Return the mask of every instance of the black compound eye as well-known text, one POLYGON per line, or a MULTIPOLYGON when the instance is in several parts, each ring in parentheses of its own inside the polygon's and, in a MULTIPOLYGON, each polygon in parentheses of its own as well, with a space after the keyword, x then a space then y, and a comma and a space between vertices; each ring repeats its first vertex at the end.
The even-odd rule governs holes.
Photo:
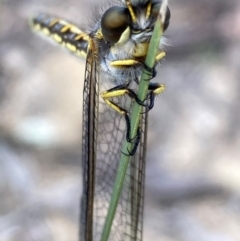
POLYGON ((117 43, 119 40, 123 32, 129 27, 129 23, 130 21, 128 12, 126 8, 118 6, 114 6, 114 7, 109 8, 104 14, 101 20, 101 24, 102 32, 104 39, 110 42, 111 43, 117 43))
POLYGON ((159 7, 160 9, 161 2, 159 1, 154 0, 153 2, 151 15, 154 19, 158 17, 157 16, 159 15, 159 7))
MULTIPOLYGON (((159 14, 159 8, 162 3, 162 1, 157 0, 153 0, 152 10, 151 15, 155 20, 159 14)), ((170 19, 171 15, 170 10, 167 6, 167 10, 165 20, 163 27, 163 31, 165 31, 168 27, 170 23, 170 19)))
POLYGON ((170 23, 171 13, 170 14, 170 10, 167 6, 167 11, 165 20, 163 28, 163 31, 165 31, 168 27, 170 23))

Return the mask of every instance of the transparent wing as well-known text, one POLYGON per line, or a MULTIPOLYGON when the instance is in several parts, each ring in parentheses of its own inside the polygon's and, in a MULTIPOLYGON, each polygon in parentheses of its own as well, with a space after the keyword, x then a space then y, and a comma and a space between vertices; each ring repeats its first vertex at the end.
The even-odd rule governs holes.
POLYGON ((94 213, 95 191, 95 178, 97 155, 97 136, 98 132, 96 128, 97 128, 98 124, 98 101, 99 92, 98 88, 99 84, 98 79, 98 70, 93 51, 93 46, 92 41, 90 41, 86 61, 85 77, 83 93, 83 129, 82 136, 83 134, 82 149, 82 157, 83 179, 83 191, 81 203, 81 213, 80 232, 81 240, 90 241, 95 240, 93 232, 94 213))
MULTIPOLYGON (((96 170, 96 180, 94 208, 95 221, 94 226, 94 233, 95 237, 101 237, 104 222, 108 209, 115 180, 123 143, 126 138, 126 125, 124 117, 107 106, 104 102, 100 101, 99 104, 99 116, 97 153, 96 170)), ((136 153, 131 159, 124 182, 123 188, 118 205, 112 227, 109 240, 115 241, 142 240, 143 199, 144 193, 145 156, 146 132, 146 115, 143 115, 141 122, 141 139, 140 144, 136 153)), ((118 102, 118 105, 131 112, 132 104, 132 99, 125 97, 117 100, 117 97, 114 103, 118 102)))
MULTIPOLYGON (((107 81, 104 77, 99 79, 97 59, 93 52, 94 46, 93 41, 89 48, 87 57, 84 88, 83 125, 83 176, 84 186, 81 209, 81 233, 82 241, 96 241, 100 240, 111 197, 122 148, 123 142, 126 138, 126 125, 124 117, 106 104, 99 95, 100 92, 114 87, 114 82, 107 81)), ((143 203, 144 189, 145 163, 147 115, 143 113, 141 121, 141 139, 140 144, 136 153, 131 159, 130 163, 113 223, 109 240, 115 241, 142 240, 143 203)), ((129 97, 114 98, 113 102, 131 112, 133 100, 129 97)))
MULTIPOLYGON (((81 203, 81 218, 80 231, 81 241, 96 241, 100 240, 111 197, 114 182, 121 153, 123 142, 126 138, 126 126, 125 119, 118 113, 106 104, 99 95, 100 92, 115 87, 115 82, 107 80, 103 75, 99 80, 98 65, 98 59, 95 52, 94 41, 86 34, 74 25, 58 18, 44 14, 40 14, 31 20, 31 25, 33 29, 42 33, 75 54, 82 57, 86 57, 86 63, 85 78, 83 96, 83 132, 82 155, 83 179, 83 193, 81 203)), ((109 240, 113 241, 142 240, 143 207, 146 141, 147 115, 143 113, 141 121, 141 140, 137 152, 131 159, 127 173, 111 231, 109 240)), ((115 103, 131 113, 133 100, 129 97, 124 96, 120 98, 112 98, 115 103)), ((137 86, 128 86, 133 90, 137 86)))

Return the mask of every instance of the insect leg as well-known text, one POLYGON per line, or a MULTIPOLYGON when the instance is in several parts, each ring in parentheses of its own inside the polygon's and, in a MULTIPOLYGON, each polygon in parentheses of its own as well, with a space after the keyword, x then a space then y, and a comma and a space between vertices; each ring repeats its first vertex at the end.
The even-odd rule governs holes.
POLYGON ((126 123, 126 138, 128 142, 130 142, 134 139, 138 139, 138 133, 136 137, 131 138, 131 129, 130 118, 128 113, 127 110, 126 110, 110 100, 110 98, 123 96, 126 95, 127 95, 141 105, 144 105, 142 101, 139 100, 135 92, 127 87, 129 86, 129 82, 128 84, 122 85, 117 86, 113 88, 103 92, 100 94, 104 101, 112 108, 119 113, 124 116, 126 123))
MULTIPOLYGON (((127 84, 121 85, 119 85, 101 93, 101 97, 105 100, 106 103, 109 98, 118 97, 122 96, 127 95, 131 98, 135 100, 139 105, 146 106, 142 103, 146 100, 142 101, 137 97, 137 95, 132 89, 128 88, 129 84, 128 82, 127 84)), ((119 110, 114 109, 117 111, 119 110)))
POLYGON ((145 105, 147 110, 145 111, 147 112, 151 110, 153 108, 155 100, 156 95, 160 94, 165 90, 165 86, 164 84, 154 83, 150 83, 148 88, 149 92, 146 99, 150 100, 148 105, 145 105))
POLYGON ((138 145, 139 145, 141 139, 141 135, 140 128, 138 128, 137 131, 137 133, 133 148, 131 151, 127 150, 129 152, 127 153, 121 152, 127 156, 132 156, 136 153, 138 145))

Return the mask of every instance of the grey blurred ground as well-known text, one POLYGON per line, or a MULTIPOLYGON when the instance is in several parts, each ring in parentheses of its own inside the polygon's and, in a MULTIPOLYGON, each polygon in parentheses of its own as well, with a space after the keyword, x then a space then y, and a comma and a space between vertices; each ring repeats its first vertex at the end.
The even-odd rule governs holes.
MULTIPOLYGON (((167 34, 169 41, 168 55, 162 68, 158 70, 156 81, 167 84, 166 92, 157 99, 154 109, 150 114, 148 147, 144 234, 144 240, 179 241, 240 241, 240 88, 240 0, 206 0, 195 1, 187 0, 169 0, 172 14, 171 24, 167 34)), ((71 1, 44 0, 40 1, 20 0, 0 1, 0 196, 0 241, 78 241, 78 227, 79 203, 81 188, 81 117, 84 62, 51 45, 31 33, 27 25, 28 16, 37 12, 48 12, 72 20, 80 25, 85 23, 97 1, 71 1)))

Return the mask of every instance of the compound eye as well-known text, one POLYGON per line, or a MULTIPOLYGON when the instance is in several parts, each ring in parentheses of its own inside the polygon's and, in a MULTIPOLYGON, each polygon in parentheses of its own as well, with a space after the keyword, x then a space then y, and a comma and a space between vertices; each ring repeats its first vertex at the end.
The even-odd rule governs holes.
POLYGON ((121 37, 123 33, 129 26, 130 21, 129 20, 129 15, 127 9, 123 7, 118 6, 114 6, 114 7, 109 8, 104 14, 101 20, 101 24, 102 32, 104 39, 110 42, 111 43, 117 43, 121 37))
POLYGON ((161 3, 162 2, 158 1, 154 0, 153 2, 151 15, 155 20, 159 14, 159 10, 161 3))
MULTIPOLYGON (((159 8, 162 3, 162 1, 157 0, 153 0, 152 5, 153 3, 152 7, 152 11, 151 15, 155 20, 159 14, 159 8)), ((171 15, 169 7, 167 7, 165 19, 165 21, 163 25, 163 31, 165 31, 168 27, 170 23, 170 19, 171 15)))
POLYGON ((167 6, 167 11, 165 20, 163 28, 163 32, 164 31, 168 28, 170 21, 171 15, 170 10, 167 6))

